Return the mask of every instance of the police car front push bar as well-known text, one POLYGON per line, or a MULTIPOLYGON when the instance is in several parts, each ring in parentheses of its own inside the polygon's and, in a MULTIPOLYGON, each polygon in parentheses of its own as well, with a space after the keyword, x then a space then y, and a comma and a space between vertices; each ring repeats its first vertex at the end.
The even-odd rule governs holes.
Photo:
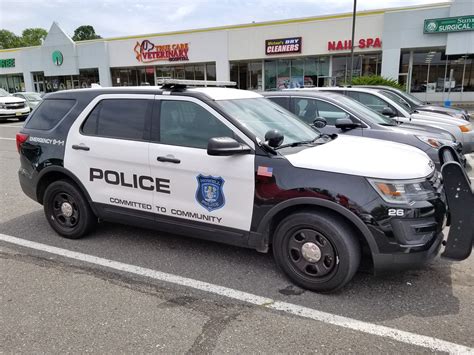
POLYGON ((474 234, 474 194, 472 189, 470 180, 460 162, 455 150, 449 146, 442 146, 439 151, 440 162, 442 166, 441 170, 450 219, 450 228, 444 251, 440 256, 459 261, 468 258, 471 253, 474 234))

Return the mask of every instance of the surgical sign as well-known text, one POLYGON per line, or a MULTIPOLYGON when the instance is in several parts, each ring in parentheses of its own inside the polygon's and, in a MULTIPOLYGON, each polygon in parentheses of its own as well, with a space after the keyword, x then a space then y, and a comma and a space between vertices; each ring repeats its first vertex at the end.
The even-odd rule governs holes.
POLYGON ((181 43, 161 45, 154 45, 151 41, 147 40, 143 40, 142 42, 137 42, 134 48, 137 60, 143 63, 147 63, 161 61, 188 61, 189 43, 181 43))

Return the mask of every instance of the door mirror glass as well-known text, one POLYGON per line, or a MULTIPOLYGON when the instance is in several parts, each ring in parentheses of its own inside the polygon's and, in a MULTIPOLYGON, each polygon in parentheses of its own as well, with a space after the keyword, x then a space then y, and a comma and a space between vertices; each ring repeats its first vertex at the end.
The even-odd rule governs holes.
POLYGON ((317 117, 313 122, 313 126, 317 128, 324 128, 327 124, 327 122, 325 118, 321 117, 317 117))
POLYGON ((228 137, 215 137, 209 139, 208 143, 207 150, 208 155, 215 156, 227 156, 239 154, 247 154, 251 152, 251 149, 247 145, 239 143, 235 139, 228 137))
POLYGON ((393 117, 397 116, 397 114, 392 108, 387 106, 382 109, 382 113, 384 116, 393 117))
POLYGON ((266 132, 265 137, 265 141, 270 147, 275 148, 279 146, 283 143, 284 137, 282 133, 281 133, 277 130, 270 130, 266 132))

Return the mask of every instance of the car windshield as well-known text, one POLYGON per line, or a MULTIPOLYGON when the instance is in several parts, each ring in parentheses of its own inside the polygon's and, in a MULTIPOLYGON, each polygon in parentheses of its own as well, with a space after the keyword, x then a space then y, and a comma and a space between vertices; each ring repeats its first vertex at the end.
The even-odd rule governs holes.
POLYGON ((268 100, 264 98, 252 98, 250 99, 241 99, 216 101, 223 111, 243 125, 258 138, 263 141, 266 133, 271 130, 278 130, 284 137, 283 145, 306 141, 312 141, 320 136, 320 132, 304 123, 291 113, 268 100))
POLYGON ((10 96, 9 95, 9 93, 3 89, 0 89, 0 97, 10 96))
POLYGON ((354 112, 359 116, 363 117, 371 121, 371 122, 383 125, 396 125, 396 122, 392 119, 381 114, 362 104, 356 100, 344 95, 340 95, 337 100, 337 101, 346 106, 350 110, 354 112))
POLYGON ((40 101, 42 100, 40 95, 36 93, 25 93, 24 95, 27 100, 32 101, 40 101))
POLYGON ((392 92, 381 90, 380 93, 381 94, 386 97, 397 103, 406 109, 410 111, 413 111, 413 109, 408 102, 399 95, 392 92))
POLYGON ((410 103, 414 105, 415 106, 420 106, 424 105, 423 101, 419 100, 418 98, 411 94, 404 92, 405 91, 395 89, 397 93, 410 103))

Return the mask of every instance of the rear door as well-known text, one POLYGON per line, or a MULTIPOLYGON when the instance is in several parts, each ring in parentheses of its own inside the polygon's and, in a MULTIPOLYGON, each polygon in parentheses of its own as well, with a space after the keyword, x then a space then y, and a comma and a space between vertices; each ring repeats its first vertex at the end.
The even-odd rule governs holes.
POLYGON ((153 212, 153 193, 158 185, 156 177, 150 175, 150 169, 148 160, 150 121, 154 99, 154 95, 114 95, 102 95, 93 100, 81 114, 71 127, 67 138, 64 164, 67 169, 75 174, 84 185, 94 203, 101 203, 105 209, 109 206, 122 207, 143 212, 153 212))
POLYGON ((173 219, 195 225, 204 224, 249 231, 253 210, 255 183, 255 153, 241 155, 225 156, 211 156, 207 154, 207 145, 210 137, 231 137, 255 149, 253 142, 211 107, 202 101, 192 97, 166 96, 157 96, 152 123, 152 141, 150 145, 149 160, 152 176, 170 176, 169 188, 165 191, 155 190, 154 201, 158 219, 163 218, 173 219))

